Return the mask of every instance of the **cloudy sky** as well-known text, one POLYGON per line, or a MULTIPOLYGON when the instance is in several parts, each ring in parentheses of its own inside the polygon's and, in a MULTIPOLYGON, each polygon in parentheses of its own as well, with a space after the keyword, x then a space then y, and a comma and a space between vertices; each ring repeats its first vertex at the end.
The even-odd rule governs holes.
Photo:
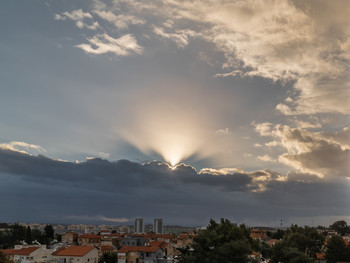
POLYGON ((9 0, 0 2, 0 92, 0 221, 131 224, 136 217, 143 217, 149 224, 154 218, 163 217, 165 224, 206 225, 210 218, 224 218, 253 225, 278 225, 281 219, 287 224, 327 225, 339 219, 350 221, 350 102, 349 66, 350 52, 349 2, 321 0, 299 1, 222 0, 200 1, 151 0, 147 1, 125 0, 35 0, 31 1, 9 0))

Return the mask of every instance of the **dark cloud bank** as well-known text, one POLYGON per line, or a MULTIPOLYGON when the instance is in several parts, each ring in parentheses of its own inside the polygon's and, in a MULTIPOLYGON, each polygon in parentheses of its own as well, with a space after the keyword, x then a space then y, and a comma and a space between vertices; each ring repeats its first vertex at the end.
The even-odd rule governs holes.
POLYGON ((270 170, 247 172, 220 173, 220 170, 208 169, 198 172, 191 166, 182 164, 173 169, 164 163, 154 161, 142 164, 125 160, 113 162, 97 158, 77 163, 54 160, 42 155, 35 156, 6 149, 0 149, 0 211, 2 211, 0 221, 39 221, 62 222, 100 222, 109 220, 117 222, 119 218, 127 218, 131 221, 136 217, 143 217, 150 222, 155 217, 163 217, 166 223, 205 225, 210 218, 226 217, 238 222, 275 224, 281 217, 292 222, 292 218, 314 218, 332 216, 346 216, 349 210, 348 201, 350 197, 348 180, 343 178, 323 179, 307 174, 290 173, 285 176, 270 170))

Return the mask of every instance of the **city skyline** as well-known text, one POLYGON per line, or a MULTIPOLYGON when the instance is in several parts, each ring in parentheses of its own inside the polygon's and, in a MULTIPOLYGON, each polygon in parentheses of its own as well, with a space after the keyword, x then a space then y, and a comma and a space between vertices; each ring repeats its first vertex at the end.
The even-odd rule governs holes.
POLYGON ((206 225, 210 219, 228 218, 233 222, 255 225, 278 226, 282 218, 287 227, 292 223, 303 225, 328 225, 337 220, 350 221, 350 133, 349 124, 350 102, 349 65, 350 55, 349 1, 275 1, 235 0, 229 1, 115 0, 61 1, 45 0, 26 2, 14 0, 0 3, 0 30, 4 36, 0 42, 0 82, 0 222, 67 222, 132 224, 137 217, 151 222, 155 218, 161 218, 168 224, 191 225, 206 225))

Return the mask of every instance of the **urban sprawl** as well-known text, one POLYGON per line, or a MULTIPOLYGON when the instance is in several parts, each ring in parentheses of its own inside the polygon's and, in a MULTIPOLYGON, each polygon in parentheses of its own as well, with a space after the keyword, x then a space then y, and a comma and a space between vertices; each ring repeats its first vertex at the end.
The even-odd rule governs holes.
POLYGON ((164 225, 161 218, 154 219, 153 224, 144 224, 143 218, 137 218, 133 225, 112 225, 60 224, 0 223, 0 263, 157 263, 224 262, 262 262, 303 263, 314 262, 323 263, 350 262, 350 226, 343 220, 335 222, 328 227, 300 227, 293 225, 286 227, 273 228, 269 227, 248 227, 244 225, 237 225, 223 219, 219 223, 212 220, 207 227, 187 227, 168 225, 164 225))

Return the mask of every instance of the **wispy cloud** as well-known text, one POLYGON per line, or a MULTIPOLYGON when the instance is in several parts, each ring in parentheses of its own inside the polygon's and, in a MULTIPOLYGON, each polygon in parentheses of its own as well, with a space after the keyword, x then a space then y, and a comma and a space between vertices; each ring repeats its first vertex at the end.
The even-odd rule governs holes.
POLYGON ((270 156, 266 154, 265 155, 259 156, 257 156, 257 158, 263 161, 268 162, 275 162, 277 161, 270 156))
POLYGON ((76 26, 81 29, 84 28, 86 28, 91 30, 95 30, 100 27, 99 23, 97 21, 93 22, 90 24, 85 23, 84 20, 87 19, 91 20, 94 17, 88 12, 83 12, 82 9, 78 9, 71 12, 64 12, 61 14, 55 14, 54 19, 57 20, 64 20, 68 19, 72 20, 76 22, 76 26))
POLYGON ((227 135, 231 134, 231 130, 228 128, 224 128, 226 129, 219 129, 215 131, 215 134, 218 135, 227 135))
POLYGON ((118 56, 126 56, 131 53, 142 54, 143 48, 139 46, 134 36, 130 34, 127 34, 119 38, 114 38, 106 34, 101 34, 89 39, 88 40, 89 44, 80 44, 75 46, 83 50, 87 53, 96 54, 100 54, 113 53, 118 56))
POLYGON ((117 15, 112 12, 108 11, 94 10, 96 11, 92 11, 99 16, 101 18, 113 24, 116 28, 121 29, 127 29, 129 24, 137 25, 141 25, 145 23, 145 20, 144 20, 132 15, 128 15, 120 14, 122 15, 117 15))
POLYGON ((115 223, 124 223, 132 221, 130 220, 132 219, 124 218, 113 218, 100 215, 88 216, 90 215, 68 215, 64 218, 76 220, 93 221, 101 221, 115 223))
POLYGON ((15 151, 23 153, 29 153, 26 151, 30 150, 34 150, 38 152, 46 152, 46 150, 40 146, 39 145, 29 144, 25 142, 13 141, 12 142, 0 144, 0 149, 15 151))

